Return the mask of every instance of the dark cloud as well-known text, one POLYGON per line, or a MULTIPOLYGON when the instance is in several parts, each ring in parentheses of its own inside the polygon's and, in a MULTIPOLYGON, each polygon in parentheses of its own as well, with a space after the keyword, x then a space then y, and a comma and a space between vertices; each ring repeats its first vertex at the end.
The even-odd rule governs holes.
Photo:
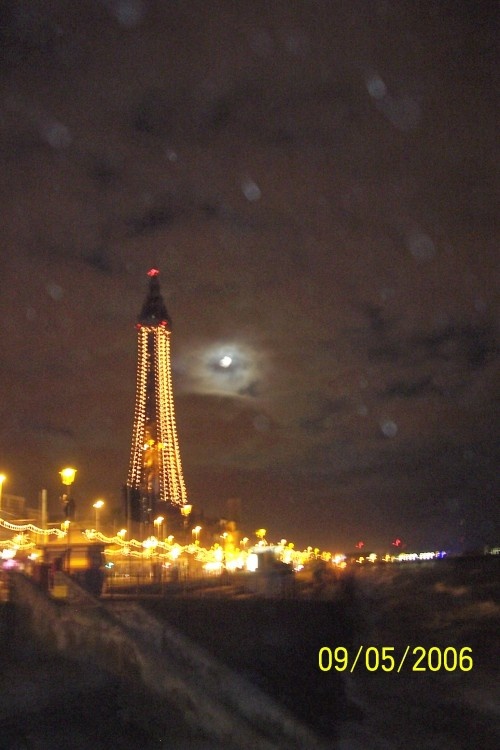
POLYGON ((313 414, 299 420, 299 425, 304 431, 312 433, 320 433, 326 431, 331 431, 335 426, 335 417, 349 410, 352 406, 349 398, 343 397, 333 399, 327 398, 321 393, 309 394, 309 401, 315 404, 313 414))
POLYGON ((430 358, 447 360, 459 357, 473 369, 479 369, 486 366, 494 361, 496 353, 496 342, 492 325, 480 325, 463 324, 459 325, 451 325, 442 330, 416 339, 417 346, 421 347, 426 352, 430 358))
POLYGON ((105 154, 104 155, 93 157, 91 166, 89 169, 89 174, 92 180, 94 180, 99 187, 105 190, 116 187, 120 179, 120 168, 118 164, 114 163, 114 160, 105 154))
POLYGON ((127 221, 132 236, 139 236, 152 233, 159 229, 172 226, 177 217, 177 212, 171 200, 167 199, 162 205, 150 209, 140 217, 131 219, 127 221))
POLYGON ((112 272, 113 266, 109 257, 109 253, 105 250, 99 250, 87 255, 82 258, 83 261, 92 268, 100 272, 108 274, 112 272))
POLYGON ((252 381, 246 386, 238 390, 238 395, 244 396, 248 396, 254 398, 259 397, 262 393, 261 386, 258 381, 252 381))
POLYGON ((27 431, 34 433, 43 438, 53 439, 54 438, 65 441, 70 440, 74 440, 75 436, 73 432, 69 429, 56 427, 50 424, 39 423, 35 422, 30 423, 28 422, 25 426, 27 431))
MULTIPOLYGON (((429 332, 414 332, 409 336, 400 334, 397 330, 387 333, 387 326, 377 319, 375 327, 371 320, 370 327, 374 334, 369 336, 372 342, 368 346, 367 353, 370 360, 393 362, 403 366, 433 366, 440 362, 453 362, 461 369, 465 376, 469 370, 479 370, 487 367, 495 362, 497 350, 494 326, 488 321, 478 325, 463 322, 444 326, 429 332)), ((412 390, 418 390, 425 385, 429 385, 431 376, 426 374, 414 382, 399 388, 400 395, 405 395, 405 389, 410 396, 412 390)), ((391 395, 391 386, 387 391, 387 395, 391 395)), ((399 390, 396 382, 395 389, 399 390)))
POLYGON ((384 344, 377 346, 373 346, 368 349, 368 358, 372 360, 382 360, 396 362, 402 357, 402 347, 395 344, 384 344))
POLYGON ((441 389, 437 388, 434 385, 431 376, 426 376, 418 380, 409 382, 399 381, 389 384, 383 393, 383 397, 390 398, 398 397, 403 398, 410 398, 421 397, 430 393, 442 393, 441 389))

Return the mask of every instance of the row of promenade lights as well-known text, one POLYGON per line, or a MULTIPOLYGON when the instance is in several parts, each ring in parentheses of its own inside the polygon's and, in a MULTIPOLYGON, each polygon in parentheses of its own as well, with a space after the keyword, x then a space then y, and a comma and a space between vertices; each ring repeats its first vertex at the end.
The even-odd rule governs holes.
MULTIPOLYGON (((74 482, 77 470, 69 467, 67 467, 59 472, 62 483, 68 489, 63 497, 65 500, 65 509, 66 521, 68 524, 72 513, 72 508, 71 487, 74 482)), ((98 530, 99 516, 99 512, 105 504, 103 500, 99 499, 92 505, 95 510, 96 526, 96 530, 98 530)), ((0 513, 2 509, 2 497, 3 485, 7 477, 3 474, 0 474, 0 513)))
MULTIPOLYGON (((77 470, 70 467, 66 467, 59 472, 62 483, 67 489, 64 496, 65 500, 65 511, 66 519, 64 523, 68 530, 72 508, 73 501, 71 495, 71 488, 74 482, 77 470)), ((99 513, 105 504, 103 499, 98 499, 92 506, 95 510, 95 530, 99 532, 99 513)), ((180 508, 183 516, 185 530, 187 530, 189 519, 192 509, 192 505, 186 504, 180 508)), ((158 529, 157 534, 161 538, 162 527, 165 517, 159 516, 153 522, 158 529)), ((192 529, 192 533, 195 539, 195 544, 199 544, 199 537, 202 527, 198 525, 192 529)), ((0 513, 2 509, 2 496, 3 484, 6 479, 6 475, 0 473, 0 513)))
MULTIPOLYGON (((65 511, 66 519, 65 523, 69 526, 70 517, 72 513, 72 508, 71 487, 74 482, 77 470, 69 467, 63 469, 59 472, 62 483, 67 489, 65 496, 65 511)), ((92 506, 95 510, 95 523, 96 531, 99 531, 99 512, 105 505, 104 500, 98 499, 92 506)), ((183 517, 185 530, 187 530, 189 519, 192 509, 192 505, 186 504, 180 508, 183 517)), ((161 515, 153 521, 154 525, 158 527, 158 536, 161 536, 162 526, 165 519, 161 515)), ((195 539, 195 543, 199 544, 199 537, 202 527, 198 525, 192 529, 192 533, 195 539)), ((0 474, 0 513, 2 509, 2 496, 3 484, 7 477, 3 474, 0 474)))
MULTIPOLYGON (((63 484, 68 487, 67 494, 66 508, 67 522, 69 526, 69 515, 71 499, 71 487, 74 482, 77 470, 69 467, 60 471, 61 480, 63 484)), ((93 505, 95 512, 95 530, 99 532, 99 512, 105 504, 103 500, 99 499, 93 505)), ((184 521, 184 528, 187 529, 189 519, 192 509, 192 505, 186 504, 180 508, 184 521)), ((155 527, 157 527, 157 536, 161 538, 162 534, 162 528, 164 520, 164 516, 158 516, 153 522, 155 527)), ((195 539, 195 544, 199 544, 199 537, 202 527, 198 525, 192 529, 192 533, 195 539)), ((119 533, 123 536, 123 531, 119 533)), ((0 482, 2 477, 0 475, 0 482)))

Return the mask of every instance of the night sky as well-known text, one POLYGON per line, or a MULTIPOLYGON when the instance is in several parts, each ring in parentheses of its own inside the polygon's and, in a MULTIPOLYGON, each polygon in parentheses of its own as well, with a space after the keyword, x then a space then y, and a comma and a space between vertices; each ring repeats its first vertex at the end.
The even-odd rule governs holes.
POLYGON ((496 196, 495 3, 484 0, 296 0, 162 0, 10 0, 0 6, 0 124, 1 196, 0 311, 0 470, 8 476, 3 492, 23 495, 35 506, 40 488, 47 487, 53 518, 60 512, 58 470, 69 464, 78 468, 75 496, 81 512, 102 496, 109 509, 119 505, 130 453, 136 366, 136 318, 147 292, 147 269, 156 265, 173 327, 173 360, 177 426, 189 501, 208 515, 224 516, 228 498, 241 498, 244 531, 266 526, 269 538, 346 551, 362 538, 368 548, 385 549, 398 536, 413 550, 499 543, 496 377, 497 306, 496 196))

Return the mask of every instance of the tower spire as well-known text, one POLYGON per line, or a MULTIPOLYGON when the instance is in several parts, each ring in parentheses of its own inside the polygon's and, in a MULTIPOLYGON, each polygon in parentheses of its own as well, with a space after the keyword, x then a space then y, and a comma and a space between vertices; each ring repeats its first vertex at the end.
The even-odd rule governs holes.
POLYGON ((137 321, 138 340, 136 395, 132 443, 127 484, 130 502, 131 516, 137 521, 151 522, 154 516, 161 508, 160 502, 180 506, 186 504, 187 498, 182 469, 175 418, 170 355, 171 321, 161 294, 158 269, 152 269, 148 272, 149 280, 148 292, 137 321))
POLYGON ((155 268, 148 270, 149 284, 149 291, 138 317, 138 323, 145 325, 154 325, 163 321, 171 327, 171 320, 168 314, 160 289, 159 276, 159 271, 155 268))

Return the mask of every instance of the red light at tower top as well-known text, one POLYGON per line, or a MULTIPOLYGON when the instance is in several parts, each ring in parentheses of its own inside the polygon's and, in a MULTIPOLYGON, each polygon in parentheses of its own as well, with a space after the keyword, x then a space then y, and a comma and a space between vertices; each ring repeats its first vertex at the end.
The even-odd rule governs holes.
POLYGON ((150 277, 154 277, 159 275, 159 270, 155 268, 151 268, 147 273, 148 276, 150 277))

